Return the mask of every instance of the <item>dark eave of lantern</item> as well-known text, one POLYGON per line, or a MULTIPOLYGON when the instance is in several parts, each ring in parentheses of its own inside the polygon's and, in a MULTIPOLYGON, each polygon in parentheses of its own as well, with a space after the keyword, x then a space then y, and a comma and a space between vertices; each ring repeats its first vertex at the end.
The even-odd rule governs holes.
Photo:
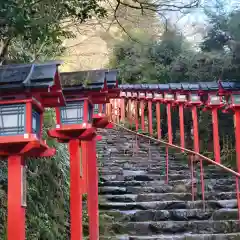
POLYGON ((109 89, 117 88, 118 85, 117 80, 117 75, 118 71, 114 69, 99 69, 95 70, 82 71, 72 72, 67 72, 61 73, 61 77, 62 85, 65 86, 77 86, 82 85, 89 90, 94 91, 101 91, 109 89))
POLYGON ((158 90, 164 92, 165 91, 169 91, 170 87, 169 88, 169 84, 158 84, 158 90))
POLYGON ((180 91, 182 90, 182 86, 181 83, 169 83, 169 86, 170 90, 175 91, 173 92, 180 91))
POLYGON ((107 83, 107 85, 108 89, 117 88, 118 88, 118 79, 117 81, 118 70, 114 69, 106 69, 105 72, 105 76, 107 83))
POLYGON ((62 63, 59 61, 51 61, 53 62, 44 63, 22 64, 4 65, 0 67, 0 92, 5 92, 3 93, 14 91, 21 91, 27 89, 41 89, 45 88, 47 89, 54 86, 54 85, 58 85, 60 91, 61 85, 60 87, 60 82, 56 83, 56 81, 60 81, 58 74, 58 66, 62 63))
POLYGON ((200 90, 203 91, 209 91, 207 92, 214 91, 218 91, 219 87, 217 82, 215 81, 211 82, 199 82, 200 90))
MULTIPOLYGON (((199 91, 200 89, 200 85, 197 83, 190 83, 189 85, 188 83, 188 88, 185 90, 194 91, 199 91)), ((185 86, 185 83, 182 83, 182 85, 185 89, 186 84, 185 86)))
POLYGON ((236 81, 219 81, 219 87, 226 91, 240 91, 240 82, 236 81))

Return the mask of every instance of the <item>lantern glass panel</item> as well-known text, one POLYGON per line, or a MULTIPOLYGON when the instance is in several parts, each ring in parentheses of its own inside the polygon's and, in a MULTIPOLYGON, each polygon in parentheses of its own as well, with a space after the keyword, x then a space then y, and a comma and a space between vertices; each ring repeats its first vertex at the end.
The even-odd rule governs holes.
POLYGON ((190 101, 195 102, 199 102, 200 100, 200 96, 199 96, 196 94, 191 94, 190 97, 190 101))
POLYGON ((240 95, 238 95, 234 94, 233 96, 232 94, 232 104, 240 105, 240 95))
POLYGON ((154 98, 158 99, 162 99, 163 98, 162 94, 156 93, 154 93, 154 98))
POLYGON ((98 104, 94 104, 94 114, 98 114, 99 112, 99 105, 98 104))
POLYGON ((84 106, 84 101, 80 101, 78 102, 68 103, 67 106, 63 107, 60 108, 61 116, 61 123, 64 124, 80 124, 83 122, 84 106))
POLYGON ((33 109, 32 112, 32 132, 38 135, 39 137, 40 129, 40 114, 36 111, 33 109))
POLYGON ((179 94, 178 96, 177 94, 177 100, 182 101, 186 101, 186 95, 179 94))
POLYGON ((174 95, 172 94, 165 94, 165 96, 164 96, 166 100, 173 100, 174 99, 174 95))
POLYGON ((0 108, 0 136, 7 136, 24 134, 25 130, 25 104, 18 104, 14 105, 13 104, 9 105, 1 105, 0 108))
POLYGON ((211 95, 209 96, 210 100, 210 104, 220 104, 221 102, 221 100, 219 96, 211 95))

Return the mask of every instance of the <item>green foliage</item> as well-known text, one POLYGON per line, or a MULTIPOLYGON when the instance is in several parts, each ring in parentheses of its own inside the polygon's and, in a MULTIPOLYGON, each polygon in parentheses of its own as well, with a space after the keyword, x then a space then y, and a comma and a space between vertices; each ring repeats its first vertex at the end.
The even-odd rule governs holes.
POLYGON ((9 46, 14 53, 10 53, 9 59, 19 60, 19 54, 13 54, 18 52, 19 47, 23 50, 20 54, 22 59, 25 56, 24 50, 26 50, 33 60, 39 59, 43 54, 48 55, 53 50, 58 53, 61 53, 62 49, 61 45, 64 38, 74 37, 74 33, 68 28, 69 24, 80 23, 94 16, 101 17, 105 16, 106 12, 105 9, 100 6, 98 0, 62 0, 58 1, 42 0, 39 1, 35 0, 6 0, 0 2, 0 22, 1 26, 0 30, 1 50, 1 60, 5 59, 7 55, 9 46))

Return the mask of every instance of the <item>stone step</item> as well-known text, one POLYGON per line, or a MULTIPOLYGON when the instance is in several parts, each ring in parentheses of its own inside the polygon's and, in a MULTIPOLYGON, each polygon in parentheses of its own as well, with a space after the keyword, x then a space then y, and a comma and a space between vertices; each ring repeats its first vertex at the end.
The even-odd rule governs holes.
MULTIPOLYGON (((144 169, 144 167, 139 168, 127 167, 122 168, 117 166, 111 167, 110 165, 109 167, 103 166, 104 167, 99 167, 100 172, 101 170, 101 175, 114 175, 112 174, 120 175, 126 173, 124 172, 128 172, 132 171, 135 172, 142 173, 142 175, 146 175, 150 174, 157 175, 165 174, 166 170, 165 167, 154 169, 153 169, 150 167, 148 167, 144 169)), ((224 174, 217 169, 206 169, 204 172, 204 177, 210 178, 212 176, 213 178, 220 177, 224 176, 222 177, 233 177, 233 175, 229 173, 224 173, 224 174)), ((190 173, 190 169, 182 170, 176 169, 174 170, 170 168, 169 170, 169 174, 172 175, 176 174, 183 175, 189 175, 190 173)), ((200 174, 200 171, 196 171, 200 174)))
MULTIPOLYGON (((103 195, 104 197, 107 201, 116 202, 142 202, 161 201, 173 201, 177 200, 184 201, 189 201, 193 198, 191 193, 180 193, 168 192, 166 193, 155 193, 135 194, 114 195, 103 195)), ((205 200, 226 200, 233 199, 237 196, 235 192, 205 192, 205 200)), ((201 199, 201 192, 197 193, 197 198, 201 199)))
POLYGON ((150 209, 152 210, 141 210, 119 211, 105 211, 104 213, 114 218, 115 221, 122 222, 130 221, 131 222, 156 221, 166 221, 170 220, 175 221, 180 221, 203 220, 238 220, 238 209, 221 209, 217 210, 211 209, 206 209, 205 211, 202 209, 185 209, 163 210, 156 210, 150 209))
MULTIPOLYGON (((113 174, 110 172, 105 174, 101 174, 101 179, 104 181, 109 181, 109 180, 113 181, 117 180, 118 181, 134 181, 132 180, 139 181, 149 181, 160 180, 164 180, 166 179, 166 175, 144 173, 143 171, 134 171, 124 170, 122 174, 113 174)), ((177 174, 170 174, 168 175, 169 179, 169 181, 189 179, 191 179, 191 176, 190 171, 189 173, 181 174, 175 173, 177 174)), ((204 179, 210 179, 229 178, 233 178, 226 175, 216 174, 212 173, 214 174, 204 176, 204 179)))
MULTIPOLYGON (((153 182, 147 186, 129 186, 123 187, 125 186, 120 187, 116 186, 107 186, 99 187, 99 193, 102 194, 110 194, 114 195, 127 194, 151 193, 161 193, 174 192, 178 193, 191 192, 191 184, 190 182, 185 184, 173 184, 169 185, 165 184, 161 184, 155 183, 158 181, 153 182)), ((228 192, 235 191, 235 184, 233 185, 223 185, 215 183, 214 185, 208 184, 205 185, 205 191, 213 191, 228 192)))
MULTIPOLYGON (((119 210, 123 211, 128 210, 151 210, 149 209, 157 210, 161 210, 182 209, 199 209, 203 207, 203 203, 200 199, 196 201, 163 201, 141 202, 100 202, 99 205, 99 209, 104 210, 119 210)), ((205 201, 205 205, 206 209, 217 209, 228 208, 233 209, 237 208, 237 201, 234 197, 234 199, 224 200, 211 200, 205 201)))
MULTIPOLYGON (((111 186, 128 187, 132 186, 151 187, 162 187, 164 184, 166 187, 174 186, 182 186, 191 187, 191 179, 180 180, 170 181, 167 186, 166 182, 165 184, 165 180, 157 181, 131 181, 107 181, 99 182, 99 186, 111 186)), ((230 186, 235 187, 235 180, 233 179, 229 179, 227 178, 223 179, 219 178, 221 179, 205 179, 205 186, 214 190, 215 185, 216 186, 220 186, 222 187, 226 186, 230 186)))
POLYGON ((236 233, 216 234, 194 234, 184 233, 186 234, 178 235, 179 234, 171 235, 161 235, 141 236, 134 236, 124 235, 108 236, 110 237, 104 236, 100 236, 100 240, 239 240, 240 238, 240 233, 236 233))
POLYGON ((117 223, 114 223, 112 227, 114 232, 117 234, 141 235, 145 235, 149 236, 156 234, 172 234, 189 233, 196 234, 200 233, 202 234, 213 233, 217 234, 218 233, 235 233, 240 232, 240 225, 238 221, 231 220, 217 221, 210 220, 206 221, 202 220, 196 221, 174 221, 142 222, 131 222, 125 223, 121 222, 117 223))

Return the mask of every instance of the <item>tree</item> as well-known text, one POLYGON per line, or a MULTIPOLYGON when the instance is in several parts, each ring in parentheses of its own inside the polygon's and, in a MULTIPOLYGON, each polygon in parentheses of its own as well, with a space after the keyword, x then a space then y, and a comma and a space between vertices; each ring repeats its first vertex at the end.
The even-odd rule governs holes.
POLYGON ((104 9, 99 4, 99 0, 83 0, 79 1, 75 0, 61 0, 57 1, 41 0, 7 0, 5 1, 1 1, 0 6, 0 61, 3 62, 6 58, 8 53, 9 47, 18 41, 25 44, 26 41, 28 46, 33 46, 37 49, 32 52, 36 52, 36 57, 38 57, 38 51, 41 50, 43 44, 47 44, 51 43, 52 45, 56 44, 58 45, 62 43, 63 38, 75 36, 72 32, 65 30, 64 26, 65 26, 69 23, 83 22, 93 16, 103 17, 106 13, 104 9))

